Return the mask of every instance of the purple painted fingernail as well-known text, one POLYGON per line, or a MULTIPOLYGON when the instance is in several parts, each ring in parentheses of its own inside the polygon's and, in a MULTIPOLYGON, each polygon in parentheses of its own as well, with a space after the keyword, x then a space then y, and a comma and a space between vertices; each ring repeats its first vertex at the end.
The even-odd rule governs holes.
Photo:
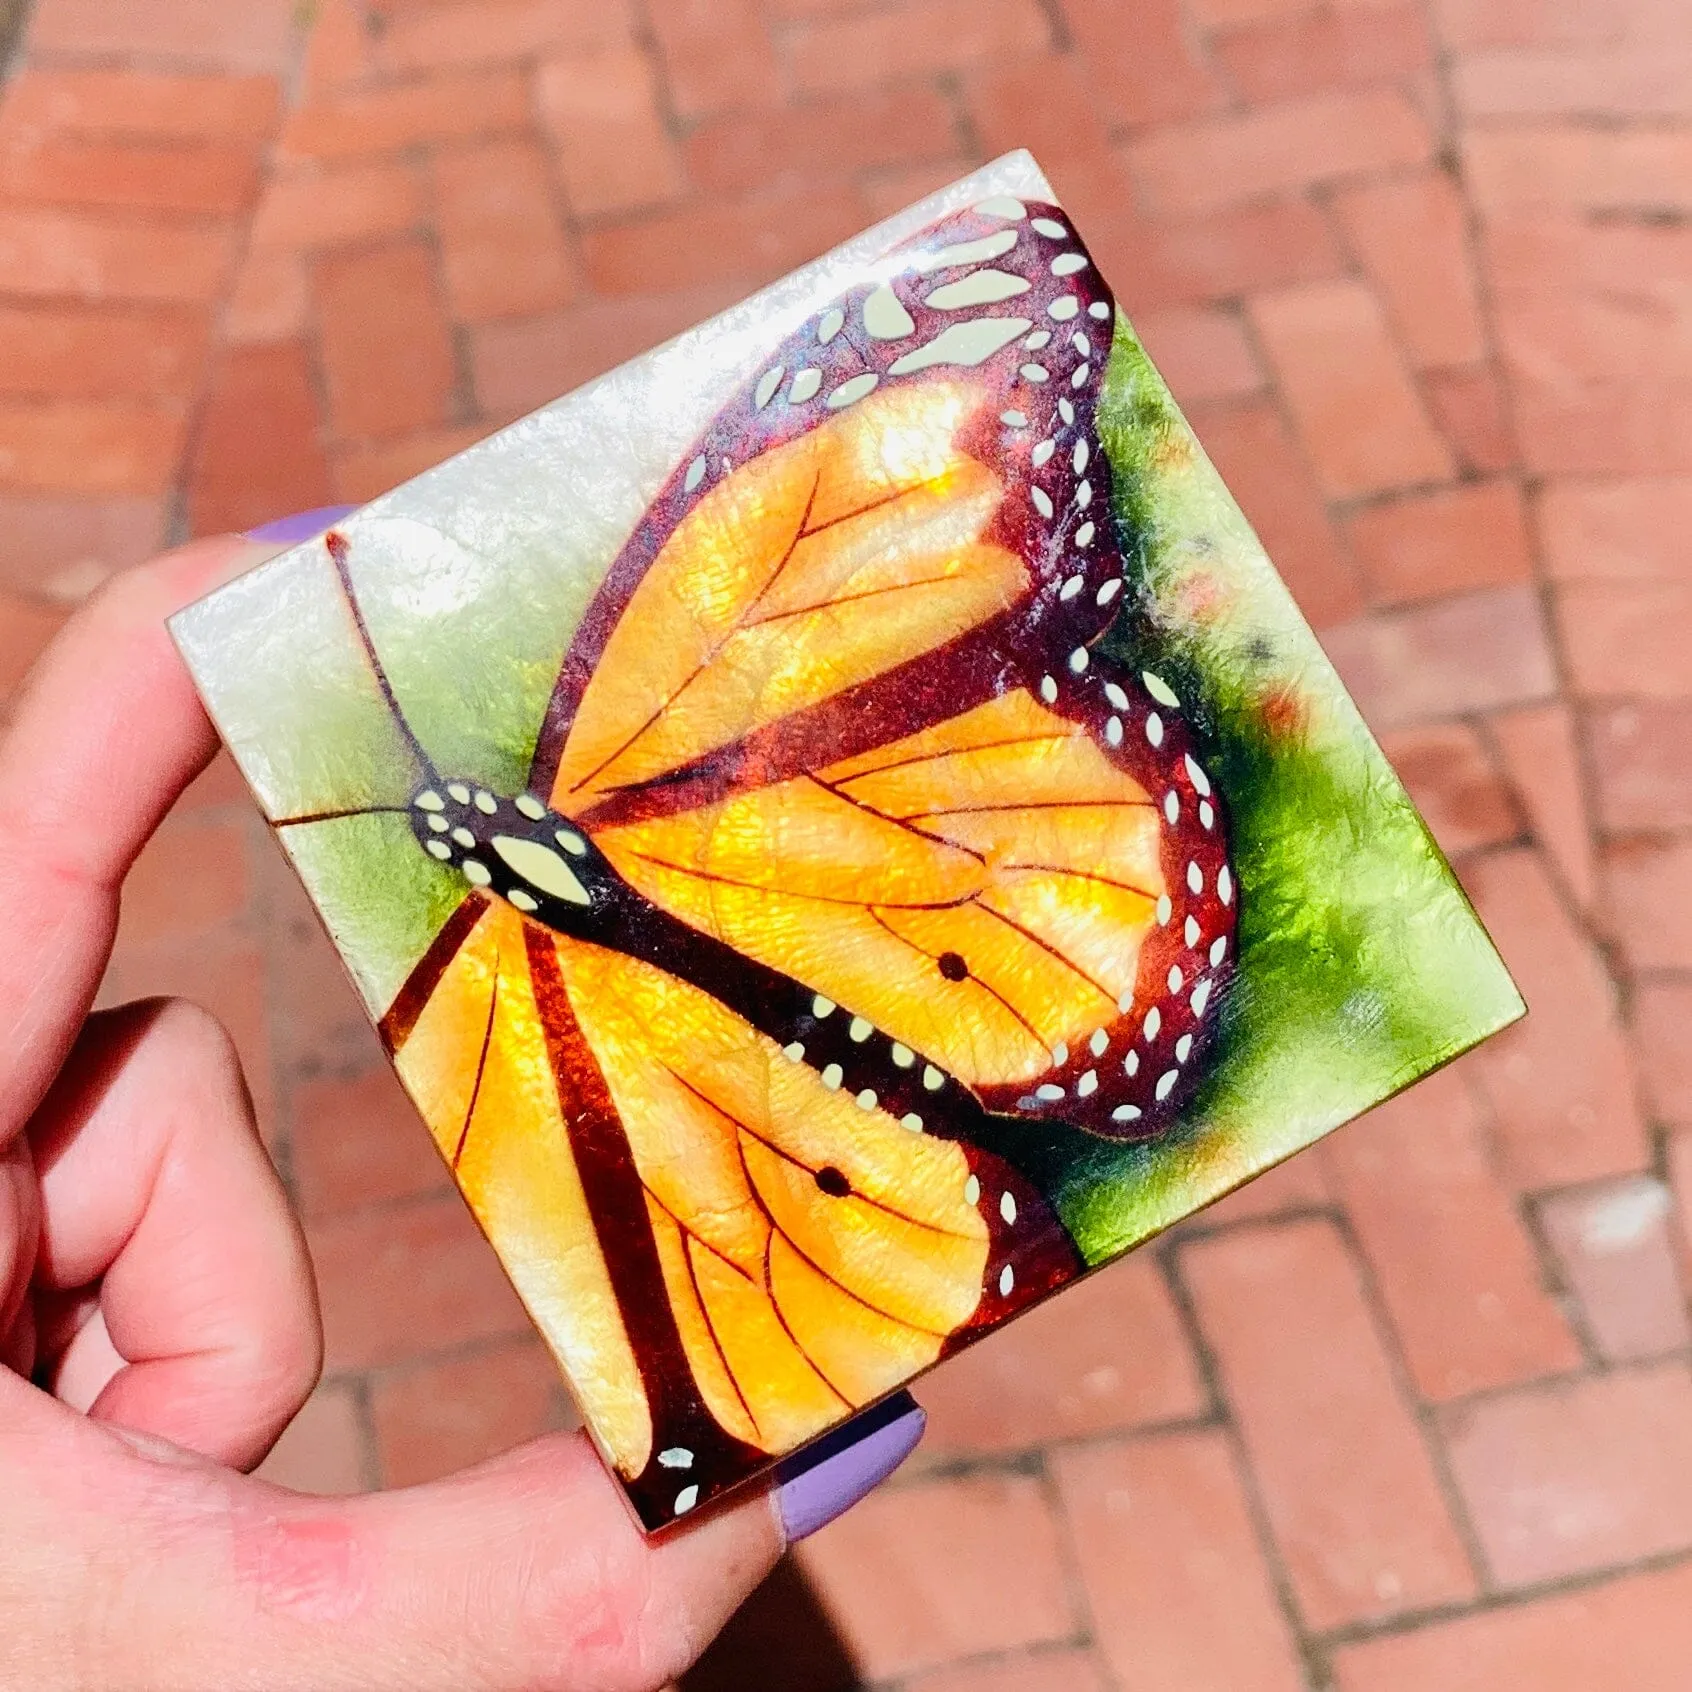
POLYGON ((335 505, 315 509, 283 517, 248 531, 245 538, 252 541, 267 543, 285 543, 309 540, 356 511, 359 507, 348 505, 335 505))
POLYGON ((820 1530, 855 1505, 899 1467, 918 1445, 926 1425, 926 1413, 903 1391, 861 1415, 780 1466, 778 1500, 787 1543, 791 1545, 820 1530))

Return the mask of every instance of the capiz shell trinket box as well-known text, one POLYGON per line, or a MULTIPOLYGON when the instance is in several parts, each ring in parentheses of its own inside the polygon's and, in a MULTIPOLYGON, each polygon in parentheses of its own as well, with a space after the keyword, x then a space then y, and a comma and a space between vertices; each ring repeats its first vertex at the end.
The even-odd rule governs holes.
POLYGON ((689 333, 520 422, 182 612, 172 627, 208 707, 320 913, 413 1101, 569 1382, 585 1421, 649 1531, 698 1509, 1073 1281, 1276 1163, 1516 1018, 1521 1001, 1455 881, 1032 159, 1017 153, 949 188, 689 333))

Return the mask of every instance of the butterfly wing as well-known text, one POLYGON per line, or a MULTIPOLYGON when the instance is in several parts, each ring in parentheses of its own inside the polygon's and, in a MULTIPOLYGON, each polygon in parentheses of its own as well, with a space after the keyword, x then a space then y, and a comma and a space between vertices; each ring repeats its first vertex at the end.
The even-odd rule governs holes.
POLYGON ((499 1243, 516 1284, 565 1364, 589 1422, 652 1526, 660 1524, 868 1404, 936 1361, 955 1334, 1043 1292, 1075 1271, 1073 1256, 1029 1185, 985 1151, 910 1132, 887 1113, 835 1091, 707 994, 642 961, 561 936, 474 892, 453 915, 382 1025, 398 1069, 482 1225, 499 1243))
POLYGON ((1107 1134, 1138 1138, 1167 1126, 1190 1091, 1218 987, 1231 967, 1232 901, 1221 812, 1165 683, 1121 674, 1090 652, 1123 587, 1122 562, 1107 518, 1109 470, 1092 426, 1099 351, 1082 328, 1108 299, 1066 222, 1045 207, 1016 219, 967 214, 904 253, 905 274, 830 311, 770 367, 786 374, 801 357, 835 358, 825 385, 760 381, 739 424, 759 453, 718 476, 711 450, 696 457, 619 559, 567 662, 573 714, 547 725, 535 777, 651 902, 835 1002, 886 1039, 841 1061, 845 1080, 890 1096, 887 1043, 919 1053, 998 1112, 1055 1117, 1107 1134))

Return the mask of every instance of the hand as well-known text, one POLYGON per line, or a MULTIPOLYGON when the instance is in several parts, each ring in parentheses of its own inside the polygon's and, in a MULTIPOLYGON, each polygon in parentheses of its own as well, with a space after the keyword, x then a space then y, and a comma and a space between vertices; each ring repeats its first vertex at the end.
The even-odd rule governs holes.
MULTIPOLYGON (((439 1484, 369 1497, 323 1501, 246 1477, 312 1390, 321 1362, 321 1333, 305 1244, 254 1127, 252 1108, 228 1037, 208 1013, 176 1000, 90 1013, 117 923, 120 884, 140 847, 217 744, 164 628, 164 617, 274 549, 222 538, 196 544, 114 580, 74 618, 31 676, 0 749, 0 1404, 0 1685, 99 1692, 477 1688, 654 1689, 685 1668, 772 1565, 783 1544, 783 1513, 766 1493, 650 1546, 583 1435, 549 1437, 439 1484)), ((786 1527, 812 1526, 872 1485, 916 1440, 890 1453, 883 1427, 878 1455, 836 1458, 852 1475, 788 1505, 786 1527)))

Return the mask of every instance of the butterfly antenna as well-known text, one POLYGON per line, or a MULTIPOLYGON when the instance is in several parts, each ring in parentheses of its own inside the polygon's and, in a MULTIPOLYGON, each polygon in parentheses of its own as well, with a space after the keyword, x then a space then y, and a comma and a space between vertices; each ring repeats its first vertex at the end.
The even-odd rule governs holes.
POLYGON ((350 574, 350 545, 346 536, 337 530, 331 530, 324 537, 369 664, 391 714, 404 736, 418 764, 432 778, 439 776, 436 767, 409 723, 374 643, 350 574))

